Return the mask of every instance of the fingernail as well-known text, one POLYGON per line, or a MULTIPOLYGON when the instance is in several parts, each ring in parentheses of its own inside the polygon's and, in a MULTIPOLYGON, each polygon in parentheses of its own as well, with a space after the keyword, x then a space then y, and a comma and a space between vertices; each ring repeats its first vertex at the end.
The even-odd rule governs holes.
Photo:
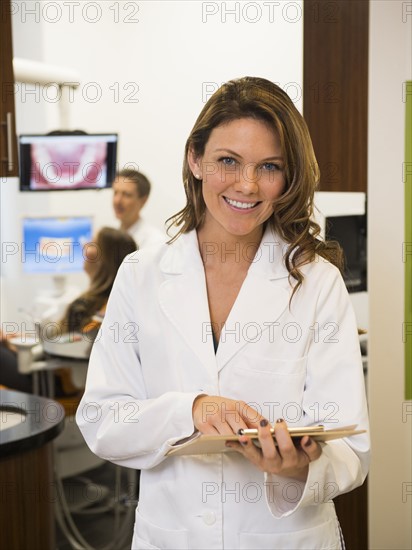
POLYGON ((312 443, 312 440, 309 438, 304 444, 305 447, 309 447, 312 443))
POLYGON ((260 422, 260 426, 263 428, 267 426, 268 425, 268 421, 266 419, 262 419, 260 422))
POLYGON ((276 420, 276 423, 282 423, 283 422, 283 418, 280 418, 276 420))

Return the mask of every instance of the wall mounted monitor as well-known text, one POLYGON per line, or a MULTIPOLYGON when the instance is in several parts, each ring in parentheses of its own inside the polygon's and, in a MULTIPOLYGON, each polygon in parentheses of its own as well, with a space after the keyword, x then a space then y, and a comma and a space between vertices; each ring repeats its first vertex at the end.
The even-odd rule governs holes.
POLYGON ((83 246, 92 240, 93 221, 92 217, 77 217, 49 217, 35 218, 28 217, 23 219, 23 231, 22 264, 24 273, 37 273, 59 275, 76 272, 82 272, 84 260, 83 246))
POLYGON ((115 177, 118 139, 117 134, 68 134, 50 135, 19 135, 20 187, 20 191, 59 191, 66 190, 99 189, 110 187, 115 177))

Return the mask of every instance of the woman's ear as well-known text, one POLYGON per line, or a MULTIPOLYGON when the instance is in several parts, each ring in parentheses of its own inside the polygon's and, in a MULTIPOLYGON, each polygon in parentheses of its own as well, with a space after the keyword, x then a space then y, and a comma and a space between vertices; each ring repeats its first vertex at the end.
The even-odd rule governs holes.
POLYGON ((202 178, 202 171, 201 158, 196 155, 192 148, 190 148, 188 152, 188 154, 187 158, 190 169, 195 178, 201 180, 202 178))

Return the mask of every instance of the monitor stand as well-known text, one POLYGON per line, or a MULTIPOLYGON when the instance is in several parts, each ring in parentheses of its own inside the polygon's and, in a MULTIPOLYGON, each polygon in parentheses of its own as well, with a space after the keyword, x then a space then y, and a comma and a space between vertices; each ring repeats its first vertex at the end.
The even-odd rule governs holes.
POLYGON ((59 297, 65 294, 67 280, 65 275, 53 275, 52 279, 53 281, 53 288, 50 294, 54 297, 59 297))

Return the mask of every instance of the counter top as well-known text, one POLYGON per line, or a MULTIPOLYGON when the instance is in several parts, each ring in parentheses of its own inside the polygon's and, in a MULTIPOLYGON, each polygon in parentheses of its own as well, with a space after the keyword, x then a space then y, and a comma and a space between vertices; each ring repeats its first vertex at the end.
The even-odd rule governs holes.
POLYGON ((43 445, 52 440, 63 430, 65 413, 63 408, 60 404, 53 400, 35 395, 10 390, 0 389, 0 453, 2 457, 28 450, 32 450, 43 445))

